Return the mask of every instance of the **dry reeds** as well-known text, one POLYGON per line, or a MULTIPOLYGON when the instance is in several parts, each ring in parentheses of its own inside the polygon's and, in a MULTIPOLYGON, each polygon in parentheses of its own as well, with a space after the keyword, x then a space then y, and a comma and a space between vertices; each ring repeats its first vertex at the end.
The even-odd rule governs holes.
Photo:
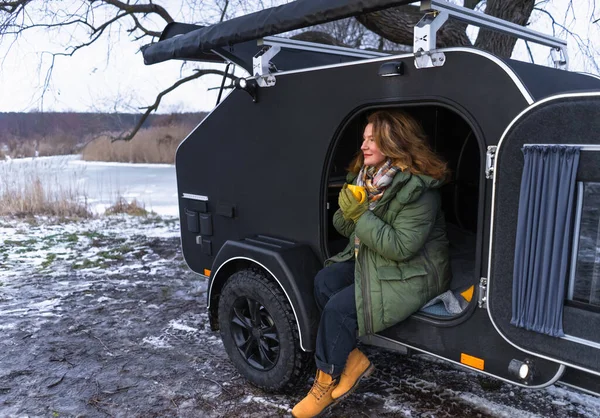
POLYGON ((68 184, 60 183, 57 177, 46 175, 37 165, 26 166, 22 164, 15 164, 8 162, 0 163, 0 216, 25 216, 42 215, 64 217, 91 217, 92 215, 88 208, 84 193, 78 189, 74 181, 68 184))
POLYGON ((65 155, 78 153, 81 146, 79 138, 72 134, 60 133, 55 133, 47 135, 39 135, 23 138, 7 135, 0 140, 0 158, 4 158, 7 155, 14 159, 17 158, 24 158, 42 156, 65 155))
POLYGON ((127 200, 122 197, 117 198, 117 202, 105 210, 105 215, 126 214, 134 216, 147 216, 149 212, 145 209, 145 205, 134 198, 131 202, 127 202, 127 200))
POLYGON ((190 125, 178 124, 177 125, 161 126, 154 127, 142 130, 130 141, 118 141, 112 142, 110 136, 102 136, 89 143, 82 151, 82 160, 91 161, 103 161, 137 163, 162 163, 173 164, 175 159, 175 153, 179 144, 191 130, 190 125))

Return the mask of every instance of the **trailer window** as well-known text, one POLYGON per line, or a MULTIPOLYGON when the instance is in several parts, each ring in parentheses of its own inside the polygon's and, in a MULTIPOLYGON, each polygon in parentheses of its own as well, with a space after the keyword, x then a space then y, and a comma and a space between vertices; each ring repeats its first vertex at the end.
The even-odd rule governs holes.
POLYGON ((577 212, 573 248, 573 259, 569 284, 568 299, 572 301, 595 307, 600 307, 600 183, 588 182, 578 182, 577 212))

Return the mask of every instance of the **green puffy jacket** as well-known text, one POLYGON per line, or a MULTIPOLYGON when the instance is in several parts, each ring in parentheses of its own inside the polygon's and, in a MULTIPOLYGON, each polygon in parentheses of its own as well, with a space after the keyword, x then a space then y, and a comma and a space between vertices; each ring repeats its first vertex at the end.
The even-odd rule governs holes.
MULTIPOLYGON (((334 215, 334 225, 341 234, 349 238, 349 243, 344 250, 326 261, 326 265, 336 262, 351 260, 354 256, 354 235, 358 236, 360 243, 355 269, 355 294, 360 336, 378 332, 403 320, 418 310, 429 300, 447 290, 451 277, 448 253, 448 245, 443 214, 441 210, 441 200, 438 189, 443 183, 430 177, 399 171, 372 211, 365 212, 356 223, 344 219, 340 209, 334 215)), ((355 183, 356 175, 351 173, 347 179, 347 183, 355 183)))

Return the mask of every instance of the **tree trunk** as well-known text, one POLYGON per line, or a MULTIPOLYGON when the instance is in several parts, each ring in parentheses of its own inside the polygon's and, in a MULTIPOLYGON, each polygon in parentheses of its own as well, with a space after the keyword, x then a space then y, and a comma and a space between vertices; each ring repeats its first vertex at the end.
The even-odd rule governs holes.
POLYGON ((349 47, 349 46, 340 41, 330 34, 322 31, 309 30, 298 34, 291 37, 291 39, 302 41, 332 45, 336 46, 349 47))
MULTIPOLYGON (((534 7, 535 0, 487 0, 485 12, 489 15, 493 16, 524 26, 526 25, 534 7)), ((510 58, 516 42, 517 38, 490 31, 481 29, 475 43, 475 47, 488 51, 500 57, 510 58)))
MULTIPOLYGON (((371 31, 393 42, 400 44, 409 45, 413 44, 414 33, 413 29, 424 14, 415 6, 400 6, 400 7, 388 9, 363 15, 357 16, 357 20, 371 31)), ((468 46, 472 45, 465 32, 466 26, 465 24, 452 20, 448 20, 440 29, 437 33, 437 47, 460 46, 468 46)))

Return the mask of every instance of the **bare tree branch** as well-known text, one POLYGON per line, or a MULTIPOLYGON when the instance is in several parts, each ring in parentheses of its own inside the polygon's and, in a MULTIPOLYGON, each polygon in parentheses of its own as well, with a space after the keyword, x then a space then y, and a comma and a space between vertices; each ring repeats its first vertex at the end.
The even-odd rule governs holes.
POLYGON ((0 5, 0 11, 4 11, 9 13, 13 13, 17 8, 25 6, 25 5, 31 1, 32 0, 19 0, 15 1, 3 1, 0 5))
MULTIPOLYGON (((170 23, 174 21, 166 9, 159 5, 155 4, 151 2, 146 4, 130 4, 128 0, 127 4, 117 0, 101 0, 103 2, 114 6, 121 10, 125 11, 128 14, 157 14, 161 17, 168 23, 170 23)), ((99 0, 89 0, 93 2, 99 0)))
POLYGON ((525 41, 526 48, 528 52, 529 58, 530 56, 531 63, 535 63, 534 57, 533 55, 528 41, 525 41))
POLYGON ((145 3, 115 0, 89 0, 76 3, 70 8, 62 8, 59 1, 55 2, 44 0, 37 1, 31 0, 0 0, 0 36, 4 37, 13 36, 13 43, 26 32, 33 30, 51 30, 59 33, 63 30, 67 30, 71 40, 62 51, 42 51, 42 56, 49 54, 51 58, 50 64, 43 70, 40 66, 40 70, 45 72, 41 93, 40 102, 43 106, 44 96, 49 90, 52 74, 55 68, 56 57, 63 56, 72 56, 78 51, 95 43, 102 37, 110 36, 108 29, 130 16, 133 21, 133 27, 126 30, 135 41, 147 36, 156 37, 160 36, 161 32, 147 28, 144 22, 149 15, 158 15, 168 23, 173 21, 172 17, 162 6, 154 4, 151 0, 145 3), (87 39, 81 37, 87 33, 87 39))
POLYGON ((225 0, 225 3, 223 7, 219 21, 219 22, 223 22, 223 21, 225 17, 226 12, 229 5, 229 0, 225 0))
POLYGON ((535 10, 546 15, 551 21, 552 22, 552 26, 553 36, 557 36, 556 35, 555 27, 557 26, 568 33, 571 32, 565 26, 557 22, 551 13, 550 13, 546 10, 539 8, 534 8, 534 10, 535 10))
POLYGON ((151 113, 157 110, 163 97, 185 83, 192 81, 206 75, 210 74, 223 75, 233 80, 238 79, 232 74, 226 74, 224 71, 212 69, 197 69, 194 74, 179 80, 169 87, 158 94, 155 101, 152 105, 145 107, 145 112, 132 130, 125 134, 116 137, 112 137, 111 142, 120 141, 118 140, 128 141, 132 139, 142 126, 151 113))
POLYGON ((17 35, 31 29, 40 28, 48 29, 55 28, 60 28, 72 25, 78 25, 78 24, 87 26, 91 31, 96 29, 86 21, 82 19, 75 19, 75 20, 56 23, 49 23, 31 24, 23 27, 19 27, 14 31, 6 31, 2 32, 2 35, 17 35))
MULTIPOLYGON (((97 40, 97 32, 102 32, 110 25, 127 16, 131 16, 135 27, 126 31, 131 34, 138 29, 146 36, 159 37, 161 32, 147 28, 140 20, 139 16, 147 17, 148 15, 155 14, 159 16, 168 23, 173 22, 173 18, 162 6, 151 3, 136 4, 124 3, 118 0, 90 0, 81 4, 81 8, 73 13, 64 13, 61 9, 57 12, 48 7, 40 11, 36 11, 37 15, 35 19, 28 15, 25 5, 30 4, 34 0, 4 1, 0 0, 0 13, 4 12, 4 19, 0 21, 0 35, 6 34, 18 35, 27 30, 35 28, 60 28, 72 25, 80 25, 88 30, 90 39, 97 40), (111 7, 118 12, 111 18, 99 25, 95 24, 95 9, 111 7)), ((87 42, 78 47, 70 47, 75 50, 92 44, 87 42)))
POLYGON ((50 87, 52 75, 54 67, 56 55, 51 54, 51 63, 48 68, 46 72, 42 89, 42 92, 40 96, 41 106, 43 109, 43 101, 46 93, 50 87))
MULTIPOLYGON (((130 15, 134 21, 135 25, 134 28, 128 30, 129 34, 133 32, 137 29, 141 30, 145 35, 148 35, 154 37, 160 37, 161 33, 161 32, 149 30, 144 27, 139 20, 135 14, 130 14, 130 15)), ((135 40, 139 40, 144 36, 139 36, 141 37, 136 37, 135 40)))
POLYGON ((68 47, 67 50, 71 49, 71 52, 66 54, 57 53, 56 55, 65 55, 72 56, 75 52, 84 47, 88 46, 92 44, 100 37, 101 37, 105 30, 113 23, 117 21, 128 13, 123 14, 117 14, 114 18, 110 19, 98 27, 93 29, 91 35, 90 40, 81 44, 74 46, 68 47))

